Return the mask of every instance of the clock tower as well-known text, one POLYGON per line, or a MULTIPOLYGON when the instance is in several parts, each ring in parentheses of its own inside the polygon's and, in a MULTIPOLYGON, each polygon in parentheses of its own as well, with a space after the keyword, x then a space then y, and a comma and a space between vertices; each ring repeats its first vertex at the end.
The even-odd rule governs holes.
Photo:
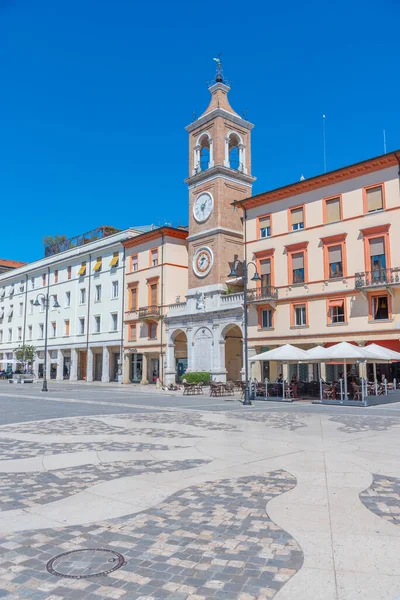
POLYGON ((188 290, 185 301, 169 305, 165 319, 167 347, 165 369, 165 380, 167 384, 175 382, 176 378, 186 372, 207 372, 217 381, 236 381, 244 376, 243 363, 243 291, 239 285, 236 293, 227 294, 226 282, 233 263, 236 259, 243 260, 244 231, 241 212, 236 211, 232 205, 233 201, 251 197, 253 180, 251 169, 251 132, 253 125, 233 110, 228 99, 230 86, 223 76, 221 64, 218 60, 216 77, 209 87, 211 95, 209 106, 202 115, 185 128, 189 135, 189 175, 186 181, 189 191, 189 235, 187 239, 189 260, 188 290))
POLYGON ((228 98, 230 86, 223 76, 221 65, 218 61, 216 77, 209 87, 211 99, 208 107, 200 117, 185 128, 189 134, 189 176, 185 181, 189 189, 189 295, 199 292, 210 293, 225 290, 225 281, 235 258, 243 259, 243 226, 240 213, 235 211, 231 202, 251 196, 254 178, 251 173, 251 143, 250 138, 253 125, 235 112, 230 105, 228 98))

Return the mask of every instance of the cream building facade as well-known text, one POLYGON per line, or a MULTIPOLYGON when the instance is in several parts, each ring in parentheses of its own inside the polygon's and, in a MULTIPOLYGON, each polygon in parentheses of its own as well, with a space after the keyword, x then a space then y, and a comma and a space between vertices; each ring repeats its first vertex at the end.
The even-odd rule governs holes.
MULTIPOLYGON (((236 204, 245 214, 247 259, 256 261, 262 280, 258 287, 250 291, 249 334, 250 355, 282 344, 289 343, 306 349, 317 344, 328 345, 344 340, 362 345, 375 342, 400 352, 400 151, 388 154, 252 197, 236 204)), ((275 379, 282 367, 278 363, 265 364, 254 362, 252 366, 252 376, 275 379)), ((315 365, 304 365, 300 374, 303 379, 316 379, 315 365)))
MULTIPOLYGON (((156 383, 159 378, 164 383, 164 368, 166 348, 166 335, 164 319, 169 304, 178 303, 183 299, 188 287, 188 276, 187 229, 164 226, 125 241, 126 263, 124 358, 124 383, 156 383)), ((178 351, 177 356, 178 360, 177 369, 183 371, 186 365, 186 356, 178 351)))

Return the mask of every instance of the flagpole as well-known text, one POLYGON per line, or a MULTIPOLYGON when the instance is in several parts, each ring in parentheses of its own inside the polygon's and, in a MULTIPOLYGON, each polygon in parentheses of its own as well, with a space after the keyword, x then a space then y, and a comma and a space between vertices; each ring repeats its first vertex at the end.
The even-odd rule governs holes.
POLYGON ((326 127, 325 123, 326 115, 324 114, 322 115, 323 135, 323 145, 324 165, 324 171, 326 174, 327 168, 326 147, 326 127))

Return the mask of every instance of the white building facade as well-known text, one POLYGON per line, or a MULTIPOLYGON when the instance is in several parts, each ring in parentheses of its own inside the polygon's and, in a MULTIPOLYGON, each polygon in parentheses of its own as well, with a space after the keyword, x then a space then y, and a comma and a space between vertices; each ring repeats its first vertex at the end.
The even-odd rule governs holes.
POLYGON ((125 280, 125 251, 122 242, 143 232, 143 228, 125 230, 94 241, 86 241, 81 245, 28 264, 0 276, 0 369, 16 369, 13 352, 21 344, 33 345, 38 353, 33 365, 34 374, 39 377, 43 376, 45 341, 45 296, 49 295, 47 378, 106 382, 122 380, 124 292, 125 280), (56 298, 60 307, 53 308, 56 298), (41 305, 34 306, 37 299, 41 305))

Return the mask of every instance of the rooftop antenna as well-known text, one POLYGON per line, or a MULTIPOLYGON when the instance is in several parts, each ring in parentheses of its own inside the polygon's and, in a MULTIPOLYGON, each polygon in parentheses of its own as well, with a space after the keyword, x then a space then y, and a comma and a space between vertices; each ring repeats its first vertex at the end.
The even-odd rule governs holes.
POLYGON ((388 153, 387 152, 386 139, 386 132, 384 128, 383 130, 383 140, 384 154, 388 153))
POLYGON ((326 174, 327 170, 327 166, 326 149, 326 126, 325 122, 326 120, 326 116, 324 113, 322 116, 323 136, 323 146, 324 166, 324 171, 326 174))

